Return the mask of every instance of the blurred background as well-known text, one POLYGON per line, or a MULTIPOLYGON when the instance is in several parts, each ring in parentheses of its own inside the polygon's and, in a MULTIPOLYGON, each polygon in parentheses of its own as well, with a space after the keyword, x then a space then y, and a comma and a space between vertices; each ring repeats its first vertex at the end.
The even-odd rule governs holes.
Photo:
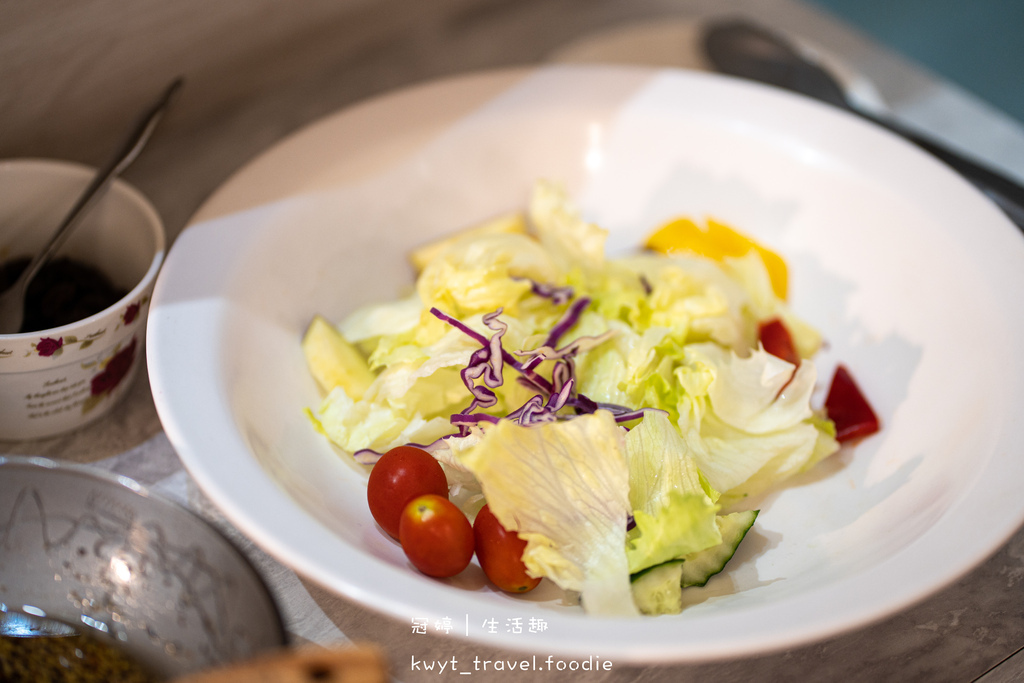
POLYGON ((157 205, 172 240, 205 198, 233 172, 287 134, 348 104, 412 83, 475 70, 553 61, 564 47, 633 26, 665 27, 718 14, 748 14, 776 29, 814 41, 875 84, 894 115, 1007 170, 1023 152, 1024 90, 1018 83, 1024 70, 1024 1, 1015 0, 603 0, 304 0, 299 4, 254 0, 239 3, 210 3, 203 0, 42 0, 38 2, 0 1, 0 157, 57 157, 95 165, 104 162, 140 110, 177 75, 185 75, 186 86, 149 149, 125 175, 157 205))
POLYGON ((1020 121, 1024 121, 1024 3, 1019 0, 974 0, 970 2, 959 0, 810 0, 816 5, 855 26, 877 41, 893 48, 904 56, 955 82, 1020 121))

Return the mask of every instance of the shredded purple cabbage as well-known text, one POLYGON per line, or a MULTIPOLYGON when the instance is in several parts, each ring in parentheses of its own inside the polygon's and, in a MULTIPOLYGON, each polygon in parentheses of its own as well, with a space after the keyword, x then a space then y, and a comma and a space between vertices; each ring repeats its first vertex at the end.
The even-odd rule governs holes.
MULTIPOLYGON (((354 459, 361 464, 368 465, 373 465, 385 454, 369 448, 364 448, 353 453, 354 459)), ((465 435, 459 432, 446 435, 428 444, 421 444, 411 442, 403 445, 415 447, 432 453, 440 448, 449 438, 457 438, 465 435)), ((484 414, 480 414, 481 417, 492 417, 484 414)))
POLYGON ((579 339, 567 346, 556 351, 555 347, 560 339, 579 319, 583 311, 591 301, 588 297, 582 297, 572 304, 562 317, 553 327, 542 346, 530 352, 521 352, 516 355, 526 356, 527 360, 522 366, 531 370, 545 360, 557 358, 570 358, 576 354, 579 345, 583 340, 579 339))
MULTIPOLYGON (((573 302, 548 334, 544 344, 536 349, 511 353, 502 346, 502 339, 509 326, 499 319, 504 309, 499 309, 483 316, 483 323, 494 333, 489 337, 477 332, 461 321, 435 308, 430 309, 434 316, 466 334, 481 346, 471 354, 469 362, 459 375, 473 397, 467 409, 450 415, 450 422, 459 431, 444 436, 429 444, 408 444, 431 452, 442 447, 447 439, 467 436, 472 428, 484 423, 495 424, 504 419, 528 426, 568 419, 602 409, 611 412, 617 423, 624 423, 641 418, 645 412, 658 409, 649 408, 635 409, 615 404, 596 402, 575 390, 576 381, 574 359, 584 345, 591 346, 602 341, 607 337, 580 337, 561 347, 557 347, 561 337, 576 324, 591 300, 584 296, 573 302), (518 408, 501 417, 477 411, 495 406, 498 398, 493 390, 503 385, 505 364, 520 373, 517 381, 537 393, 518 408), (551 361, 551 379, 545 377, 535 370, 543 361, 551 361), (560 414, 567 407, 573 410, 573 414, 560 414)), ((571 301, 572 289, 534 283, 534 292, 560 303, 571 301)), ((353 455, 356 461, 370 466, 384 454, 369 448, 357 450, 353 455)))
POLYGON ((653 292, 653 288, 648 280, 642 273, 639 277, 640 283, 644 290, 645 295, 649 296, 653 292))
MULTIPOLYGON (((477 356, 476 352, 470 360, 470 365, 486 362, 490 364, 492 350, 496 356, 500 350, 501 360, 515 369, 536 389, 547 394, 551 393, 551 384, 546 378, 525 367, 500 344, 500 335, 504 334, 503 329, 499 334, 498 343, 492 347, 490 339, 472 329, 457 319, 447 315, 436 308, 431 308, 430 312, 438 318, 465 333, 479 343, 487 352, 477 356)), ((500 309, 490 315, 495 316, 501 313, 500 309)), ((475 388, 470 387, 470 391, 476 396, 475 388)))
POLYGON ((483 346, 472 354, 468 365, 460 372, 462 380, 473 396, 473 400, 466 412, 471 412, 475 409, 493 407, 497 402, 497 398, 492 389, 502 386, 504 361, 502 355, 503 349, 501 338, 507 330, 507 324, 497 319, 503 309, 498 310, 483 316, 483 321, 494 333, 483 346), (476 383, 477 379, 483 379, 483 386, 476 383))
POLYGON ((465 436, 472 427, 484 422, 495 423, 501 419, 512 420, 524 426, 571 418, 575 415, 589 414, 601 409, 610 411, 618 422, 623 423, 640 418, 647 409, 636 410, 625 406, 596 402, 575 390, 576 381, 574 359, 581 347, 601 342, 606 337, 580 337, 558 349, 557 344, 565 333, 575 325, 591 300, 584 296, 572 303, 563 316, 554 326, 542 346, 529 351, 508 352, 501 344, 501 339, 508 327, 498 319, 503 309, 484 315, 484 322, 494 333, 489 338, 436 308, 430 309, 433 315, 465 333, 482 346, 471 355, 468 366, 460 375, 474 399, 466 409, 451 416, 451 423, 459 429, 459 435, 465 436), (518 381, 537 393, 521 406, 501 418, 475 411, 494 406, 497 400, 494 390, 503 383, 502 364, 507 364, 519 373, 518 381), (550 380, 539 374, 536 369, 544 361, 552 361, 550 380), (572 415, 559 414, 565 406, 574 410, 572 415))
POLYGON ((535 295, 550 299, 554 305, 563 305, 571 300, 574 294, 572 287, 567 286, 561 287, 548 283, 541 283, 529 278, 519 277, 512 277, 516 280, 528 280, 531 284, 531 292, 535 295))

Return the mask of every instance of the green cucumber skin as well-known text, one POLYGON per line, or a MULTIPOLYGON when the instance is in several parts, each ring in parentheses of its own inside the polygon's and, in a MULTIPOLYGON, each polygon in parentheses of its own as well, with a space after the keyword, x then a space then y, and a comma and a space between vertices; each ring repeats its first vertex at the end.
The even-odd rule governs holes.
POLYGON ((632 591, 635 603, 640 612, 647 615, 678 614, 682 609, 682 590, 688 587, 705 585, 710 578, 721 571, 731 558, 758 516, 758 511, 745 511, 722 516, 717 519, 723 539, 722 543, 712 548, 678 559, 672 560, 639 572, 631 577, 632 591))
POLYGON ((645 615, 678 614, 682 607, 682 587, 681 582, 682 560, 671 560, 642 571, 631 577, 631 584, 634 601, 639 611, 645 615))
POLYGON ((722 544, 691 555, 684 558, 681 579, 681 587, 704 586, 710 578, 721 571, 732 557, 756 519, 759 511, 755 510, 728 514, 717 519, 723 539, 722 544))

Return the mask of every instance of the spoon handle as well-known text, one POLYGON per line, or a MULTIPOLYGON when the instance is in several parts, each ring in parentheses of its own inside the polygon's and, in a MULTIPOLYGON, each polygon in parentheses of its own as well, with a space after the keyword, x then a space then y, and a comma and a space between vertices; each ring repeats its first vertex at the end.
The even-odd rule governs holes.
POLYGON ((824 67, 784 37, 767 28, 743 19, 728 19, 712 22, 706 26, 703 35, 703 52, 718 71, 784 88, 808 96, 849 111, 906 139, 950 166, 995 202, 1020 229, 1024 230, 1024 187, 1014 179, 967 157, 922 134, 891 120, 873 115, 851 101, 840 82, 824 67))
POLYGON ((971 160, 955 151, 899 124, 867 113, 859 109, 852 109, 858 115, 899 135, 941 160, 963 176, 996 203, 1018 227, 1024 230, 1024 186, 1015 182, 1010 178, 971 160))
POLYGON ((41 267, 69 237, 73 228, 96 202, 102 197, 113 182, 136 158, 150 138, 156 126, 183 83, 183 78, 178 78, 165 90, 158 101, 141 116, 138 124, 116 155, 104 166, 98 172, 71 209, 44 248, 39 251, 22 273, 13 287, 24 287, 36 274, 41 267))

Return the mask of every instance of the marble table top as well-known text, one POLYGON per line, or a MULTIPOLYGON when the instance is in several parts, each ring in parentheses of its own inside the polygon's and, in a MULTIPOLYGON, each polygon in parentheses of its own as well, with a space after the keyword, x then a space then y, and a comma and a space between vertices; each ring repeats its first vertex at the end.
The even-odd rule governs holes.
MULTIPOLYGON (((317 117, 380 90, 470 68, 562 61, 608 61, 705 68, 693 44, 695 21, 712 14, 746 14, 827 50, 866 102, 1024 180, 1024 126, 957 87, 918 68, 838 22, 793 0, 653 1, 632 4, 553 2, 543 8, 537 3, 481 3, 476 15, 459 4, 459 21, 447 24, 449 48, 398 61, 387 51, 353 58, 361 83, 325 90, 326 75, 313 86, 275 81, 239 94, 246 106, 228 106, 171 130, 170 139, 154 143, 161 166, 142 164, 131 180, 152 198, 162 212, 173 240, 205 197, 254 154, 317 117)), ((1024 535, 1022 531, 978 568, 951 587, 880 623, 807 646, 754 658, 689 665, 641 667, 613 664, 610 670, 564 675, 560 679, 616 682, 792 680, 811 681, 1008 681, 1024 679, 1024 656, 1015 656, 1024 645, 1024 535)), ((515 654, 429 632, 416 634, 410 624, 371 612, 309 581, 273 559, 231 526, 188 476, 160 425, 145 375, 139 375, 124 401, 104 421, 69 435, 39 441, 0 442, 0 453, 48 456, 87 463, 132 477, 198 511, 236 540, 258 567, 279 601, 292 642, 331 645, 353 640, 385 644, 395 681, 454 679, 455 675, 418 670, 416 660, 498 660, 515 654)), ((474 680, 521 680, 523 676, 501 671, 477 671, 474 680)), ((452 11, 456 3, 439 3, 439 12, 452 11)))

